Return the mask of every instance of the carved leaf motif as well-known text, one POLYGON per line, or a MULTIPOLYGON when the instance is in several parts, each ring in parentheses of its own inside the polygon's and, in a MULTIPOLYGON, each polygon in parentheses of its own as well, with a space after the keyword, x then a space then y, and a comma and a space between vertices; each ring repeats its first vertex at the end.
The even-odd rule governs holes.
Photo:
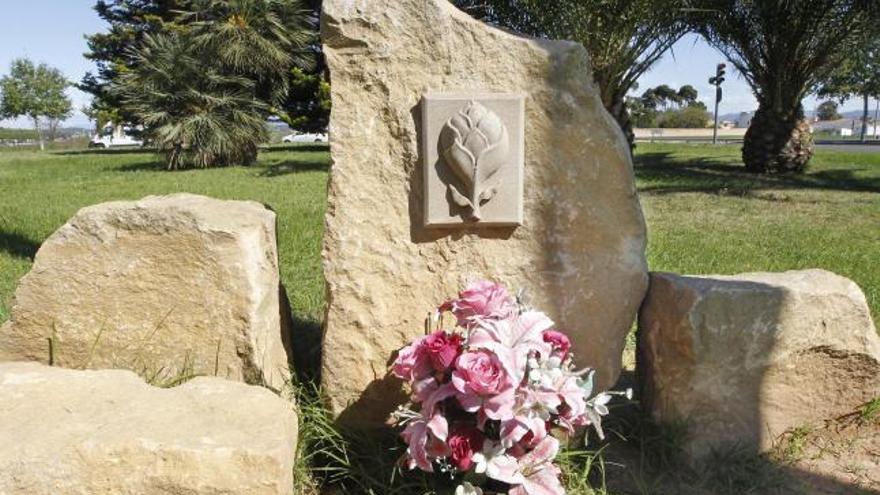
POLYGON ((493 198, 497 191, 497 185, 493 183, 492 179, 508 160, 510 146, 507 128, 498 115, 477 102, 472 101, 448 121, 441 132, 441 151, 444 161, 460 181, 465 190, 461 192, 453 183, 448 186, 454 202, 460 206, 469 208, 471 220, 480 220, 480 207, 493 198))

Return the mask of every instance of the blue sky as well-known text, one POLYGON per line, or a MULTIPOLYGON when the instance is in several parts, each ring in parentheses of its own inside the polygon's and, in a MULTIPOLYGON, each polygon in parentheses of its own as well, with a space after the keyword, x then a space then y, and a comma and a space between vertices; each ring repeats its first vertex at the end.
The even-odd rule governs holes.
MULTIPOLYGON (((72 81, 79 81, 86 72, 94 68, 92 63, 82 56, 88 49, 83 35, 105 30, 105 26, 93 10, 94 0, 35 0, 19 1, 5 0, 0 17, 0 74, 6 73, 13 59, 22 56, 57 67, 72 81)), ((639 82, 641 90, 661 84, 667 84, 674 87, 690 84, 697 88, 701 97, 711 109, 713 91, 706 80, 714 73, 716 64, 725 60, 721 55, 695 35, 689 35, 679 41, 670 52, 648 73, 639 82)), ((720 114, 752 110, 757 106, 747 84, 729 68, 720 114)), ((69 93, 77 110, 89 103, 89 96, 72 88, 69 93)), ((87 125, 87 120, 78 110, 66 125, 87 125)), ((27 126, 27 122, 6 120, 0 122, 4 126, 27 126)), ((849 101, 844 110, 858 109, 858 101, 849 101)), ((815 99, 811 98, 804 102, 808 110, 815 106, 815 99)))
MULTIPOLYGON (((4 0, 0 17, 0 74, 6 74, 13 59, 25 56, 37 62, 44 62, 61 70, 70 80, 78 82, 86 72, 93 69, 93 64, 82 56, 88 50, 83 34, 104 31, 104 25, 92 8, 94 0, 30 0, 22 1, 4 0)), ((69 93, 77 110, 89 102, 89 96, 71 88, 69 93)), ((83 125, 89 122, 78 110, 67 125, 83 125)), ((28 123, 3 121, 0 125, 26 126, 28 123)))

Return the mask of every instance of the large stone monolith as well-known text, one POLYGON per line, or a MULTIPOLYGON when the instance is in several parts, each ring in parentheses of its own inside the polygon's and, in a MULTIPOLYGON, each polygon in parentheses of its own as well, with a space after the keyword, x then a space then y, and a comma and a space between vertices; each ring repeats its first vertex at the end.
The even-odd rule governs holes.
POLYGON ((398 381, 386 374, 395 351, 422 331, 424 315, 475 278, 489 278, 527 292, 534 307, 544 310, 573 336, 578 363, 598 368, 599 386, 610 387, 619 375, 623 345, 647 285, 645 225, 634 185, 632 164, 625 138, 604 108, 592 78, 588 55, 582 46, 572 42, 539 41, 516 36, 474 20, 444 0, 324 0, 321 32, 332 81, 331 151, 332 163, 323 258, 328 297, 322 376, 334 413, 351 422, 377 424, 404 398, 398 381), (463 174, 454 175, 439 161, 434 168, 435 146, 448 146, 454 136, 443 123, 458 107, 469 116, 458 118, 458 131, 467 130, 467 121, 484 128, 485 137, 503 144, 504 156, 491 164, 503 167, 499 188, 451 187, 463 174), (483 220, 478 222, 474 202, 481 202, 483 220))

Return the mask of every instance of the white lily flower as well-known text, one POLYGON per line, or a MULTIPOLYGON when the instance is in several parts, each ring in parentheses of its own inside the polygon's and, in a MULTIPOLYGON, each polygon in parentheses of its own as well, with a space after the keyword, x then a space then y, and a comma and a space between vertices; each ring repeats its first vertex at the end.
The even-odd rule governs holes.
POLYGON ((470 482, 464 482, 455 489, 455 495, 483 495, 483 491, 481 488, 473 486, 470 482))
POLYGON ((510 484, 517 484, 521 483, 522 477, 517 471, 517 460, 506 453, 506 449, 500 443, 486 440, 483 447, 482 452, 478 452, 473 455, 472 460, 475 464, 474 471, 479 474, 485 474, 490 478, 510 484))

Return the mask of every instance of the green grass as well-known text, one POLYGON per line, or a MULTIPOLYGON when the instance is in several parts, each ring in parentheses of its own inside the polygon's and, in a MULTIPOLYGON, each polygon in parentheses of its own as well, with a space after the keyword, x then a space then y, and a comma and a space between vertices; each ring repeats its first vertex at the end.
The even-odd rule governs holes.
POLYGON ((110 200, 138 199, 150 195, 190 192, 226 199, 255 200, 264 203, 278 213, 278 237, 282 279, 288 288, 295 317, 314 323, 320 322, 323 312, 323 284, 319 258, 323 225, 328 155, 325 147, 302 146, 263 152, 256 167, 168 172, 162 170, 154 155, 138 151, 68 152, 49 153, 29 152, 0 153, 0 322, 8 319, 11 297, 17 280, 29 270, 32 257, 41 243, 81 207, 110 200))
POLYGON ((639 144, 636 163, 637 182, 649 230, 648 260, 651 270, 695 274, 730 274, 753 271, 778 271, 809 268, 824 268, 852 279, 864 290, 875 319, 880 315, 880 196, 880 153, 849 153, 818 150, 807 174, 798 176, 762 177, 741 172, 738 146, 720 146, 657 144, 639 144))
POLYGON ((14 140, 37 139, 37 133, 32 129, 22 129, 4 128, 0 127, 0 140, 14 140))
MULTIPOLYGON (((763 178, 742 172, 736 146, 639 144, 636 159, 637 182, 649 229, 648 259, 651 269, 693 274, 775 271, 813 267, 824 268, 854 279, 866 293, 875 318, 880 314, 880 163, 880 154, 819 151, 807 175, 763 178)), ((265 203, 279 214, 278 237, 282 280, 287 286, 297 324, 313 330, 320 328, 325 298, 320 263, 328 158, 326 146, 299 146, 264 150, 256 167, 172 172, 162 170, 154 155, 136 150, 81 152, 8 151, 0 154, 0 322, 7 319, 14 285, 28 270, 39 244, 84 205, 184 191, 228 199, 249 199, 265 203)), ((394 439, 345 434, 337 430, 309 384, 293 388, 299 399, 301 425, 297 474, 297 494, 319 493, 313 476, 334 482, 342 493, 421 493, 429 489, 426 477, 408 476, 403 482, 392 467, 401 445, 394 439)), ((630 409, 617 419, 620 433, 611 436, 634 448, 637 468, 624 468, 614 460, 615 442, 608 451, 567 451, 560 459, 571 494, 620 494, 615 487, 625 477, 626 493, 658 493, 657 487, 682 476, 663 474, 678 471, 674 460, 680 438, 674 431, 657 429, 630 409)), ((778 470, 761 458, 735 456, 719 461, 719 468, 685 477, 684 485, 726 487, 716 493, 761 493, 754 489, 775 479, 778 470)), ((873 419, 878 408, 872 402, 862 414, 873 419)))
MULTIPOLYGON (((692 274, 729 274, 750 271, 776 271, 814 267, 824 268, 854 279, 866 293, 876 319, 880 309, 880 153, 818 152, 806 175, 789 177, 760 177, 744 173, 738 163, 738 147, 670 144, 639 144, 636 160, 637 180, 649 230, 648 258, 651 269, 692 274)), ((256 167, 170 172, 163 171, 152 154, 137 151, 71 152, 42 153, 27 151, 0 153, 0 321, 7 319, 12 292, 18 279, 27 272, 38 245, 81 207, 105 201, 186 191, 227 199, 252 199, 266 204, 279 214, 279 250, 282 278, 289 290, 296 316, 318 324, 322 316, 323 288, 319 258, 325 200, 328 154, 321 146, 298 146, 264 151, 256 167)))

